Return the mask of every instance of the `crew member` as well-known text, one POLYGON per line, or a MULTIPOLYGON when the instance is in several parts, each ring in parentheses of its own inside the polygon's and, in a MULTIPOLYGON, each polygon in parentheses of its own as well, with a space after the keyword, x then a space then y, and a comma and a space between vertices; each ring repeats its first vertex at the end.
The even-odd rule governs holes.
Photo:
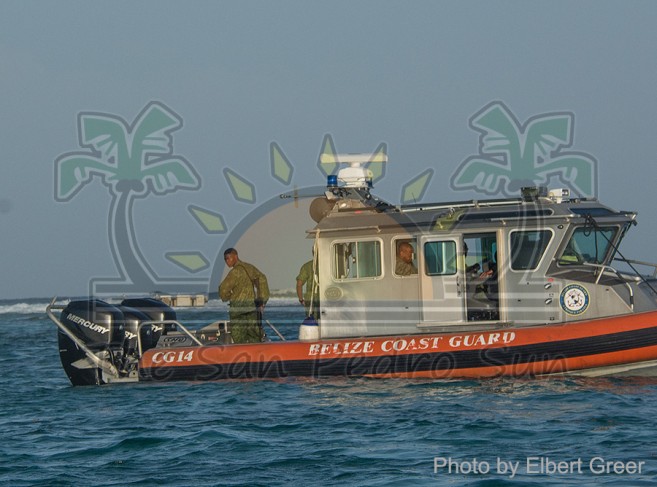
POLYGON ((315 273, 313 273, 314 259, 307 262, 301 266, 298 276, 296 278, 296 289, 299 302, 304 305, 306 317, 313 316, 319 319, 319 277, 318 262, 315 267, 315 273), (305 284, 305 293, 303 290, 305 284))
POLYGON ((231 269, 219 286, 219 296, 222 301, 229 301, 229 314, 231 335, 234 343, 246 343, 261 342, 264 337, 264 333, 261 322, 264 308, 269 298, 269 289, 266 276, 253 265, 239 260, 237 251, 232 247, 224 251, 224 259, 227 266, 231 269))
POLYGON ((413 263, 413 248, 411 244, 407 242, 402 242, 398 244, 397 251, 397 256, 395 270, 395 274, 402 276, 408 276, 419 273, 416 267, 413 263))

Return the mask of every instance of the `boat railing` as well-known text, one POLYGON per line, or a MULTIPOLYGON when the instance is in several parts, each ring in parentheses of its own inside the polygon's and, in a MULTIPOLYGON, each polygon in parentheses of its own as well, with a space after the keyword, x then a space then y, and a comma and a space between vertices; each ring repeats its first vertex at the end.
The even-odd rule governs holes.
POLYGON ((596 286, 598 284, 602 276, 606 271, 611 273, 620 279, 628 290, 629 294, 629 306, 631 310, 634 310, 634 294, 632 288, 628 282, 628 278, 631 278, 633 280, 640 280, 638 277, 632 276, 623 275, 620 271, 609 265, 591 263, 589 262, 585 262, 584 265, 590 267, 597 269, 594 271, 597 275, 595 282, 596 286))
POLYGON ((614 261, 623 262, 629 264, 635 264, 653 268, 653 272, 652 273, 649 277, 653 278, 657 278, 657 263, 654 263, 636 260, 615 258, 614 261))
POLYGON ((142 351, 141 332, 142 328, 146 326, 157 325, 175 325, 177 330, 181 331, 189 337, 198 346, 203 346, 202 342, 197 339, 195 335, 179 322, 176 320, 152 320, 148 321, 141 322, 138 328, 137 338, 139 357, 143 356, 142 355, 142 351))
POLYGON ((522 199, 518 198, 508 199, 485 200, 481 201, 477 200, 470 200, 433 204, 421 204, 403 205, 398 207, 399 211, 403 213, 418 212, 422 211, 449 210, 476 208, 483 208, 500 206, 504 206, 515 203, 520 204, 522 203, 522 199))
POLYGON ((112 363, 97 356, 93 351, 89 349, 83 341, 74 334, 54 315, 53 310, 63 310, 66 306, 56 304, 57 297, 54 297, 50 303, 46 308, 46 312, 49 318, 55 323, 59 330, 75 343, 76 346, 79 347, 94 364, 107 373, 115 377, 119 378, 119 373, 116 367, 112 363))
MULTIPOLYGON (((492 222, 502 222, 524 221, 528 217, 520 215, 521 216, 508 216, 493 218, 489 220, 492 222)), ((565 214, 558 214, 556 215, 544 215, 540 216, 540 221, 555 220, 562 220, 578 216, 574 214, 563 215, 565 214)))

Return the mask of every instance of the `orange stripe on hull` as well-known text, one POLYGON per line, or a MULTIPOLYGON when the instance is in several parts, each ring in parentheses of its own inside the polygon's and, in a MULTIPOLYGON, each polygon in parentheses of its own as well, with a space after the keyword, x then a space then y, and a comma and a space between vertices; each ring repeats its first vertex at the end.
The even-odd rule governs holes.
MULTIPOLYGON (((140 361, 140 375, 147 380, 166 380, 169 372, 174 375, 176 369, 199 370, 199 379, 215 377, 211 374, 230 374, 221 368, 232 368, 237 375, 242 364, 246 369, 254 364, 284 364, 291 372, 281 371, 282 375, 359 375, 382 377, 483 377, 541 375, 581 370, 620 364, 640 362, 657 359, 657 311, 641 314, 548 326, 521 328, 508 328, 492 331, 323 340, 312 342, 273 342, 254 344, 220 345, 148 350, 140 361)), ((247 374, 265 377, 275 372, 258 370, 247 374)))
POLYGON ((420 378, 443 379, 470 378, 493 378, 505 376, 524 377, 533 377, 564 373, 575 374, 580 371, 619 365, 645 362, 657 359, 657 346, 642 348, 573 358, 524 363, 502 366, 479 367, 451 370, 434 370, 402 373, 366 374, 367 377, 386 378, 420 378))

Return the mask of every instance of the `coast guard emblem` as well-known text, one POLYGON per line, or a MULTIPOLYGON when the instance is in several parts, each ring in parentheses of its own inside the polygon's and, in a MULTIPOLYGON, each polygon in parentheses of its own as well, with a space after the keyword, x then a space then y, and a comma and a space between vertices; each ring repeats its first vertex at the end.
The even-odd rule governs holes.
POLYGON ((560 303, 562 308, 567 314, 574 315, 579 315, 586 311, 589 305, 589 294, 586 288, 577 284, 570 284, 563 289, 560 296, 560 303))

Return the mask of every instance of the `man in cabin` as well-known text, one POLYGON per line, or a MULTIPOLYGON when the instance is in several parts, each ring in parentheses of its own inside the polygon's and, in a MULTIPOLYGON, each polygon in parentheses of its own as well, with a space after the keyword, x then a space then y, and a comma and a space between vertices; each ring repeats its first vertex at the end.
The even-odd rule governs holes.
POLYGON ((397 255, 395 271, 396 274, 402 276, 407 276, 416 274, 419 272, 413 262, 413 248, 411 244, 407 242, 400 242, 397 247, 397 255))
POLYGON ((464 240, 463 245, 463 259, 462 257, 463 266, 465 267, 466 277, 467 280, 471 280, 476 278, 479 276, 479 272, 481 268, 480 264, 476 262, 468 267, 467 262, 468 253, 469 249, 467 244, 464 240))
POLYGON ((265 305, 269 298, 269 289, 266 276, 253 265, 239 260, 237 251, 233 248, 229 248, 224 253, 224 259, 227 266, 231 269, 219 286, 219 296, 222 301, 229 301, 230 307, 229 311, 230 327, 232 338, 235 343, 250 343, 262 341, 264 334, 261 322, 265 305))
MULTIPOLYGON (((306 317, 312 316, 319 318, 319 276, 318 262, 314 266, 314 259, 311 260, 302 265, 296 279, 296 290, 299 301, 305 308, 306 317), (302 291, 305 284, 305 292, 302 291), (313 267, 315 267, 315 271, 313 274, 313 267)), ((314 249, 313 254, 314 257, 314 249)))

